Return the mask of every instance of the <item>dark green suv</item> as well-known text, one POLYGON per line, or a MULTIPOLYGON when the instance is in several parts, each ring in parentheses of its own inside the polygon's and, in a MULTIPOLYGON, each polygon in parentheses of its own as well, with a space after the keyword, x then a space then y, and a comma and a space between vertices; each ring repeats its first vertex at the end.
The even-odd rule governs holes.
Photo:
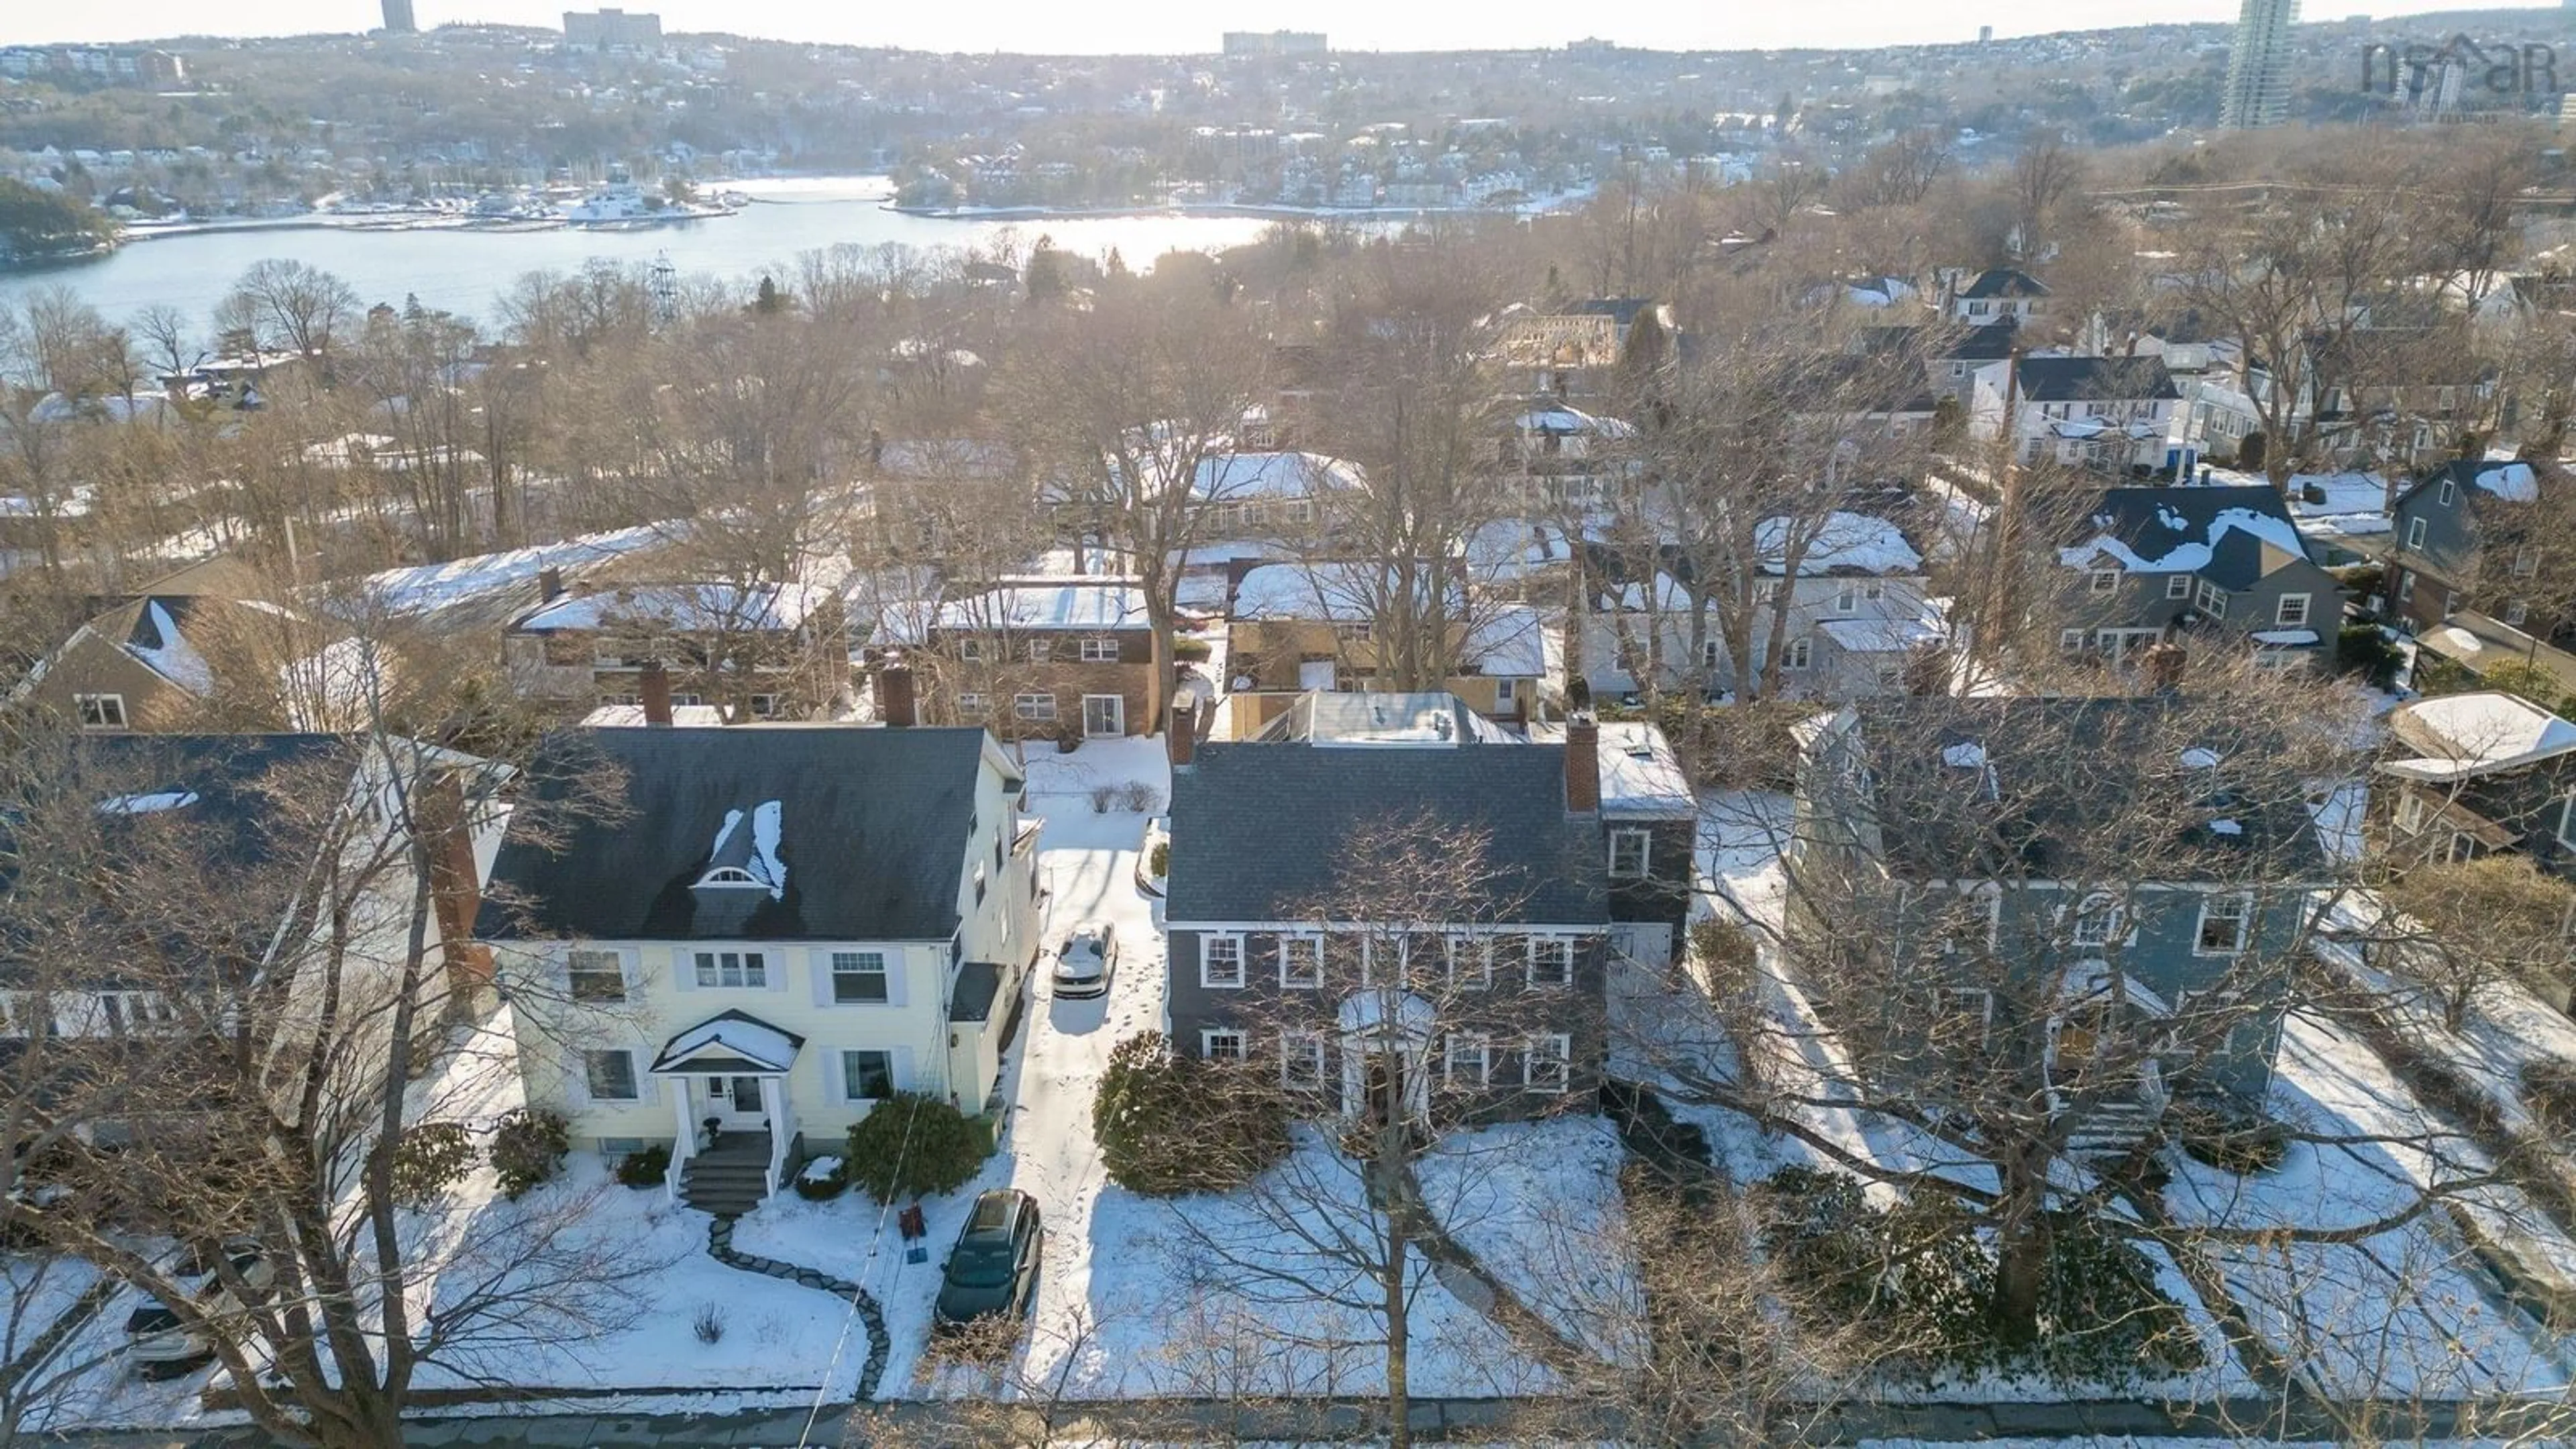
POLYGON ((935 1304, 935 1326, 954 1329, 981 1318, 1024 1314, 1033 1300, 1042 1242, 1039 1206, 1027 1193, 1008 1188, 980 1193, 944 1267, 942 1285, 935 1304))

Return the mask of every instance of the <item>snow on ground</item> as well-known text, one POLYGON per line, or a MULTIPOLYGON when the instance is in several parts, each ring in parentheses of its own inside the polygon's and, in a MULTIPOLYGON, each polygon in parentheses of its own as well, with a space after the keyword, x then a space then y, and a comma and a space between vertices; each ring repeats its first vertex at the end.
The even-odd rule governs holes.
MULTIPOLYGON (((2349 538, 2388 533, 2393 529, 2387 480, 2374 473, 2348 471, 2323 474, 2292 474, 2288 484, 2288 508, 2303 533, 2349 538), (2310 502, 2305 490, 2311 486, 2322 490, 2322 500, 2310 502)), ((2214 466, 2209 470, 2209 483, 2219 486, 2270 486, 2267 475, 2214 466)))
MULTIPOLYGON (((2235 1298, 2259 1331, 2323 1392, 2437 1396, 2551 1391, 2569 1383, 2568 1366, 2552 1336, 2505 1303, 2466 1254, 2437 1210, 2354 1243, 2206 1244, 2235 1298)), ((2241 1177, 2175 1153, 2167 1208, 2180 1223, 2235 1228, 2346 1228, 2381 1222, 2417 1202, 2425 1188, 2481 1173, 2488 1164, 2472 1145, 2439 1129, 2372 1050, 2325 1024, 2294 1014, 2285 1028, 2270 1110, 2308 1135, 2345 1141, 2294 1141, 2285 1162, 2273 1172, 2241 1177)), ((2538 1217, 2500 1188, 2488 1197, 2531 1230, 2538 1217)))
POLYGON ((1506 1124, 1444 1138, 1416 1165, 1426 1204, 1456 1239, 1519 1300, 1610 1361, 1625 1359, 1637 1351, 1643 1304, 1617 1180, 1625 1151, 1608 1121, 1589 1115, 1506 1124))

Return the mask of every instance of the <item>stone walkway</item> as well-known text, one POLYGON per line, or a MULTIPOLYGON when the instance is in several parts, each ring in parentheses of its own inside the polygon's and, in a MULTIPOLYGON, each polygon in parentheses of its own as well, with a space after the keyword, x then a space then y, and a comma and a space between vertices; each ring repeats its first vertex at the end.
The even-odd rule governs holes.
POLYGON ((708 1251, 717 1261, 738 1270, 764 1275, 835 1295, 851 1302, 865 1327, 869 1351, 858 1381, 857 1398, 863 1403, 874 1399, 890 1353, 890 1340, 880 1304, 862 1286, 810 1268, 738 1251, 731 1244, 737 1218, 719 1215, 709 1226, 708 1251))

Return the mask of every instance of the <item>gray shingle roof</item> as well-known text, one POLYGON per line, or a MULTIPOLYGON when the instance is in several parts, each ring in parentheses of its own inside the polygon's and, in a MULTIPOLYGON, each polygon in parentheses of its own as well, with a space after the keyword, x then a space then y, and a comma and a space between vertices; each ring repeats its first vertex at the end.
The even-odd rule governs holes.
POLYGON ((1957 295, 1965 299, 1983 299, 2007 297, 2044 297, 2049 295, 2049 288, 2023 271, 2011 268, 1991 268, 1977 274, 1957 295))
POLYGON ((603 939, 932 940, 948 938, 958 923, 957 898, 985 735, 981 729, 737 727, 575 731, 549 741, 529 771, 538 797, 557 802, 602 758, 624 772, 625 819, 558 822, 563 848, 549 853, 514 826, 497 859, 478 934, 491 939, 548 934, 603 939), (757 891, 748 916, 689 888, 706 869, 729 811, 744 811, 743 833, 757 805, 781 801, 778 856, 787 877, 780 897, 757 891))
POLYGON ((1277 920, 1336 887, 1336 868, 1353 840, 1376 828, 1420 817, 1486 834, 1487 865, 1496 878, 1491 897, 1514 919, 1534 923, 1589 923, 1608 919, 1605 867, 1598 819, 1569 817, 1564 808, 1562 744, 1468 744, 1447 748, 1321 748, 1298 744, 1239 743, 1202 745, 1194 767, 1174 775, 1171 811, 1172 857, 1166 915, 1173 921, 1277 920))
POLYGON ((2095 402, 2179 399, 2179 391, 2161 357, 2028 357, 2020 361, 2017 386, 2024 402, 2095 402))

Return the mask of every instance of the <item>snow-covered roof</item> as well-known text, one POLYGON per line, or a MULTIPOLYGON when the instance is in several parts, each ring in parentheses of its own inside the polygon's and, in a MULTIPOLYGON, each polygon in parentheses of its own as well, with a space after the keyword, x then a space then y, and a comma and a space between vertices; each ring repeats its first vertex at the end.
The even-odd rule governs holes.
POLYGON ((2188 538, 2158 556, 2144 556, 2111 530, 2116 520, 2110 514, 2096 515, 2095 524, 2104 530, 2086 543, 2060 550, 2061 563, 2073 568, 2088 568, 2105 555, 2129 571, 2147 573, 2195 572, 2209 565, 2217 544, 2231 531, 2242 531, 2297 558, 2305 558, 2305 550, 2294 525, 2285 517, 2248 508, 2221 508, 2211 515, 2205 529, 2197 528, 2181 509, 2160 506, 2156 519, 2164 529, 2188 538))
POLYGON ((668 526, 648 525, 589 535, 560 542, 381 572, 365 579, 366 592, 396 614, 421 614, 449 607, 533 580, 547 568, 570 570, 603 562, 668 540, 674 535, 668 526))
POLYGON ((1624 420, 1591 414, 1562 404, 1527 409, 1516 418, 1514 426, 1522 432, 1549 433, 1565 436, 1588 435, 1609 438, 1624 438, 1634 435, 1635 427, 1624 420))
POLYGON ((126 641, 123 649, 158 675, 190 693, 202 695, 213 689, 213 671, 205 659, 181 634, 167 606, 156 598, 145 603, 145 617, 159 642, 155 644, 144 643, 139 635, 126 641))
POLYGON ((649 626, 682 630, 754 630, 784 632, 799 629, 834 591, 817 586, 798 584, 737 585, 726 581, 641 585, 570 594, 546 604, 522 618, 517 628, 527 632, 592 631, 616 627, 649 626))
POLYGON ((1143 594, 1130 579, 1034 578, 1010 581, 995 589, 937 603, 888 604, 881 615, 874 643, 917 645, 924 642, 929 628, 962 633, 997 631, 1028 632, 1053 631, 1095 632, 1146 627, 1147 619, 1143 594))
POLYGON ((674 1035, 665 1044, 649 1070, 658 1073, 686 1068, 692 1059, 710 1055, 729 1055, 764 1071, 785 1072, 793 1067, 803 1039, 741 1012, 731 1011, 674 1035))
POLYGON ((1498 606, 1471 627, 1461 645, 1461 661, 1486 676, 1545 678, 1554 675, 1553 660, 1557 650, 1543 614, 1537 608, 1525 605, 1498 606))
POLYGON ((2398 740, 2421 753, 2422 757, 2391 762, 2385 767, 2389 773, 2416 779, 2452 779, 2523 767, 2576 751, 2576 725, 2515 695, 2496 690, 2424 698, 2399 707, 2391 715, 2391 729, 2398 740))
POLYGON ((710 849, 708 869, 696 884, 703 886, 732 886, 764 888, 774 901, 784 898, 787 868, 778 853, 782 837, 783 803, 777 799, 760 802, 748 814, 748 829, 744 828, 747 813, 738 808, 728 810, 710 849))
POLYGON ((131 815, 157 813, 184 808, 197 804, 201 797, 196 791, 176 790, 112 796, 100 801, 96 807, 98 813, 110 815, 131 815))
POLYGON ((1652 723, 1641 721, 1609 721, 1599 725, 1598 749, 1601 810, 1607 818, 1692 818, 1697 814, 1697 798, 1671 744, 1652 723))
MULTIPOLYGON (((601 705, 583 719, 583 726, 593 728, 620 728, 645 727, 647 722, 641 705, 601 705)), ((721 727, 725 724, 722 708, 709 705, 675 705, 672 710, 673 725, 679 727, 721 727)))
POLYGON ((2514 461, 2478 470, 2474 477, 2475 485, 2482 490, 2507 501, 2530 502, 2538 497, 2537 475, 2527 462, 2514 461))
POLYGON ((2249 637, 2255 644, 2276 647, 2309 647, 2319 644, 2319 636, 2314 630, 2298 629, 2277 629, 2271 630, 2253 631, 2249 637))
POLYGON ((1363 487, 1365 476, 1355 464, 1317 454, 1301 452, 1239 452, 1209 456, 1198 463, 1192 485, 1192 498, 1204 502, 1230 502, 1269 498, 1304 498, 1339 489, 1363 487))
MULTIPOLYGON (((1239 620, 1300 620, 1355 622, 1374 619, 1380 601, 1398 587, 1392 567, 1381 563, 1325 562, 1261 564, 1247 570, 1235 588, 1232 617, 1239 620)), ((1427 602, 1433 577, 1444 571, 1426 565, 1415 570, 1413 585, 1427 602)), ((1465 596, 1451 583, 1449 605, 1453 617, 1466 614, 1465 596)))
POLYGON ((1818 524, 1784 517, 1767 518, 1756 524, 1754 542, 1766 573, 1784 573, 1787 555, 1793 543, 1805 542, 1797 570, 1803 577, 1846 571, 1888 576, 1919 572, 1923 559, 1894 522, 1873 516, 1836 510, 1818 524))

